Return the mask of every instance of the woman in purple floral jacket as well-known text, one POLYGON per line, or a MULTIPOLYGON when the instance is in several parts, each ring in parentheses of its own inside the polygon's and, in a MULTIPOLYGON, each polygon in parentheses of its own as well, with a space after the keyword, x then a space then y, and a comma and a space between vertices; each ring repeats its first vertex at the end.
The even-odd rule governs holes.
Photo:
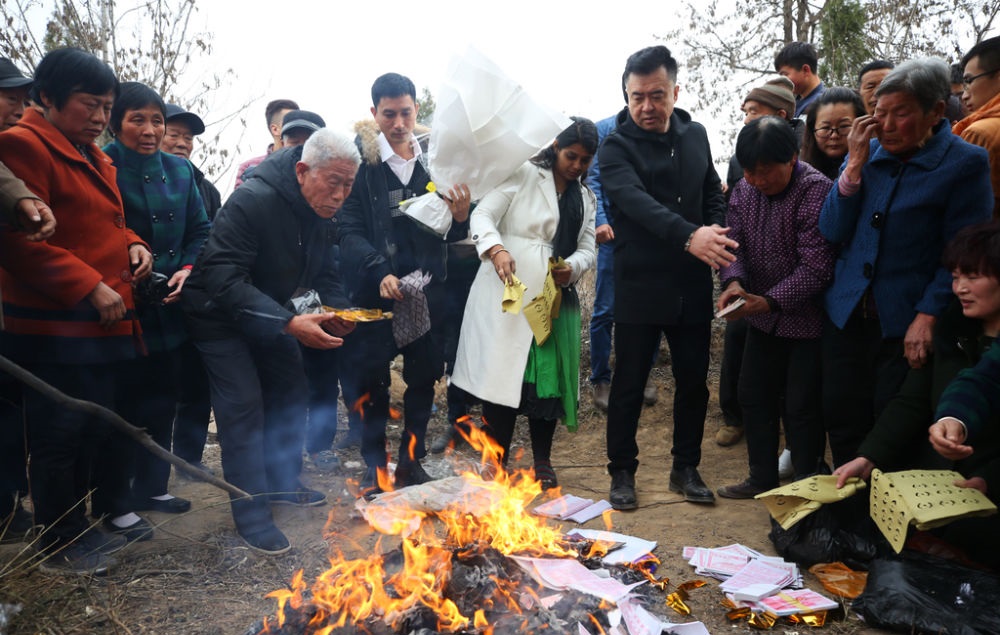
POLYGON ((738 392, 744 418, 749 458, 749 476, 745 481, 718 489, 720 497, 748 498, 778 486, 778 419, 783 419, 797 479, 816 472, 822 460, 824 437, 820 406, 820 338, 823 320, 820 295, 832 280, 835 250, 818 232, 819 213, 833 182, 811 166, 799 161, 796 136, 786 121, 777 117, 762 117, 744 127, 737 138, 736 155, 744 170, 744 178, 735 186, 728 208, 729 236, 739 243, 736 262, 722 270, 722 293, 717 303, 720 310, 742 298, 743 305, 726 316, 727 320, 746 319, 749 325, 738 392))

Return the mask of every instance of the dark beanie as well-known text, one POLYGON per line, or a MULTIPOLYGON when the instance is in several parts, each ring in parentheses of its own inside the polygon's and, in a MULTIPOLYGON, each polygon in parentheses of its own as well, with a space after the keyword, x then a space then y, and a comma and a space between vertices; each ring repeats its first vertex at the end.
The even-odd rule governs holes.
POLYGON ((796 100, 793 92, 794 88, 792 81, 785 77, 777 77, 768 81, 764 85, 753 88, 744 99, 744 104, 748 101, 755 101, 777 110, 785 110, 787 120, 793 119, 796 106, 796 100))

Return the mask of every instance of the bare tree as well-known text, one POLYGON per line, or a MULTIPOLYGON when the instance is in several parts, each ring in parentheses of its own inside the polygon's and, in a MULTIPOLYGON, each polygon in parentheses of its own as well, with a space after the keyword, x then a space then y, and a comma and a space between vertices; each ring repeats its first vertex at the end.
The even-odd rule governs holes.
POLYGON ((75 46, 92 52, 111 66, 122 81, 140 81, 154 88, 166 100, 199 114, 215 132, 214 137, 206 139, 199 146, 202 158, 200 167, 210 176, 217 176, 230 166, 240 147, 227 148, 221 145, 220 137, 225 128, 240 118, 252 99, 229 112, 218 113, 214 110, 216 91, 235 80, 236 74, 232 68, 208 71, 212 50, 210 33, 198 32, 193 25, 197 11, 196 0, 131 0, 121 3, 115 0, 1 0, 0 17, 6 26, 0 33, 0 52, 31 72, 47 51, 64 46, 75 46))
POLYGON ((821 63, 819 71, 823 79, 853 85, 854 74, 862 61, 879 58, 898 60, 932 54, 954 61, 996 26, 1000 0, 763 0, 735 3, 724 0, 710 0, 706 3, 689 1, 683 4, 684 19, 660 37, 686 65, 680 80, 684 107, 695 111, 698 118, 715 126, 731 142, 742 123, 739 104, 749 88, 774 71, 774 55, 789 41, 808 41, 818 45, 821 63))

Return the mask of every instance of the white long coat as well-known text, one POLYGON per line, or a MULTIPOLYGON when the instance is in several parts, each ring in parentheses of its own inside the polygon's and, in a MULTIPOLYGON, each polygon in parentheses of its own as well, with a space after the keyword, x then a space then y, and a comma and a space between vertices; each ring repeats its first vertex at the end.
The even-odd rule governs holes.
MULTIPOLYGON (((493 245, 502 244, 515 260, 515 274, 527 288, 524 297, 526 303, 539 294, 548 270, 548 259, 553 253, 552 243, 559 220, 557 195, 551 171, 526 162, 517 172, 483 198, 471 214, 470 233, 482 261, 465 308, 452 383, 482 400, 516 408, 520 402, 523 378, 533 334, 523 313, 513 314, 500 311, 504 287, 486 253, 493 245)), ((583 188, 584 213, 576 251, 565 260, 572 267, 571 282, 576 282, 584 272, 595 264, 595 199, 593 193, 583 188)))

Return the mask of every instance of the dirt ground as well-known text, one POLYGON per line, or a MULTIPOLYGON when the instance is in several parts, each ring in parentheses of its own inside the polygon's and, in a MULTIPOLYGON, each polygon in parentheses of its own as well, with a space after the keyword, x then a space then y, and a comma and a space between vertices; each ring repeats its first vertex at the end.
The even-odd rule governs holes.
MULTIPOLYGON (((340 454, 345 464, 341 474, 320 474, 307 462, 304 482, 328 494, 329 505, 315 508, 274 507, 276 523, 290 539, 292 551, 270 558, 250 551, 235 534, 225 494, 206 484, 172 477, 171 492, 194 501, 192 512, 177 516, 148 513, 157 530, 153 540, 132 545, 119 554, 122 565, 103 580, 47 575, 33 567, 23 544, 0 547, 0 603, 22 606, 6 630, 11 635, 46 633, 241 635, 256 620, 274 612, 275 603, 264 595, 285 586, 297 569, 304 569, 307 581, 324 569, 330 546, 350 557, 361 557, 398 546, 398 537, 379 538, 356 513, 348 481, 360 478, 362 463, 356 449, 340 454), (323 536, 326 525, 334 537, 328 545, 323 536)), ((659 542, 656 554, 662 562, 658 575, 669 577, 674 584, 698 578, 680 554, 684 546, 720 547, 737 542, 769 554, 775 553, 767 537, 769 522, 765 507, 757 501, 720 500, 714 505, 693 505, 668 490, 667 478, 670 465, 671 387, 670 371, 662 359, 652 373, 661 395, 657 404, 644 409, 639 429, 640 465, 637 475, 640 509, 613 515, 614 530, 659 542)), ((560 427, 555 437, 553 463, 564 492, 596 499, 607 498, 609 481, 605 468, 605 418, 592 405, 584 374, 579 431, 571 433, 560 427)), ((714 434, 721 421, 716 398, 719 344, 713 346, 712 396, 703 447, 702 476, 713 489, 746 476, 746 444, 723 448, 714 443, 714 434)), ((744 623, 730 624, 725 618, 717 582, 708 578, 708 586, 690 592, 690 617, 682 617, 663 605, 659 614, 674 622, 702 620, 712 633, 756 633, 744 623)), ((876 634, 848 613, 848 617, 831 620, 820 632, 839 634, 876 634)), ((424 463, 435 477, 452 473, 455 464, 473 456, 459 450, 454 456, 432 456, 424 463)), ((439 394, 428 439, 445 428, 443 390, 439 394)), ((531 467, 525 421, 521 423, 514 445, 527 448, 520 466, 531 467)), ((205 461, 219 472, 219 449, 211 438, 205 461)), ((401 378, 394 376, 393 401, 401 407, 401 378)), ((773 632, 791 634, 804 627, 776 626, 773 632)), ((390 423, 390 439, 398 441, 399 423, 390 423)), ((817 580, 805 572, 806 585, 821 590, 817 580)), ((600 517, 584 526, 603 529, 600 517)))

